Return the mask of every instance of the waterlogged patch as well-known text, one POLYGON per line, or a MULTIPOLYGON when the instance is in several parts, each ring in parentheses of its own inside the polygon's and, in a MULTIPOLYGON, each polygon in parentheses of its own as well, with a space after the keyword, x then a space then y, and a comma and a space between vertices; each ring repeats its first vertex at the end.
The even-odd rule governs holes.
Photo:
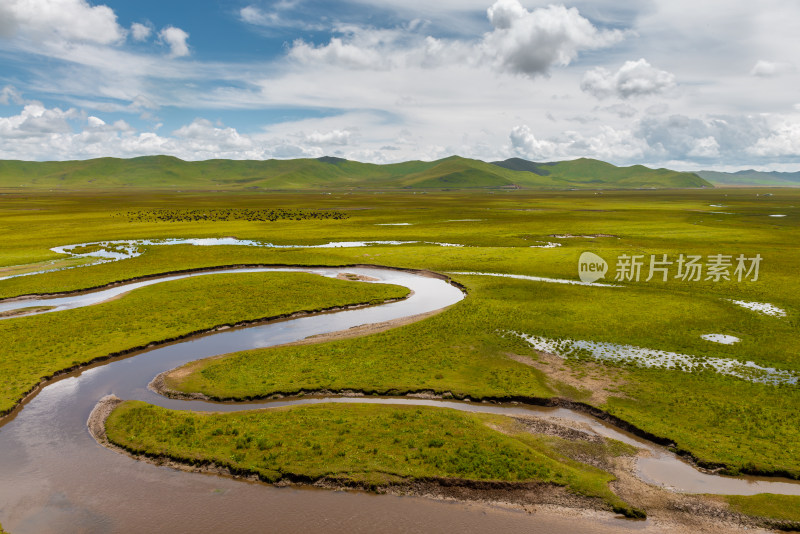
POLYGON ((349 248, 393 245, 420 244, 447 247, 464 247, 464 244, 423 241, 401 241, 391 240, 361 241, 345 241, 333 242, 317 245, 278 245, 267 242, 251 240, 243 240, 232 237, 224 238, 180 238, 156 240, 133 240, 111 241, 78 244, 55 247, 50 250, 56 253, 68 255, 74 258, 86 258, 95 260, 90 263, 57 269, 45 269, 27 273, 1 277, 0 280, 95 265, 137 257, 144 253, 141 247, 148 246, 192 245, 197 246, 240 246, 264 248, 289 249, 330 248, 349 248))
POLYGON ((766 315, 780 317, 786 317, 786 311, 771 304, 767 303, 753 302, 729 299, 727 299, 737 305, 766 315))
POLYGON ((708 341, 717 343, 730 345, 741 341, 738 337, 722 334, 706 334, 701 336, 701 338, 708 341))
POLYGON ((583 252, 579 259, 579 276, 581 281, 585 283, 592 283, 604 277, 608 270, 608 264, 603 258, 591 252, 583 252))
POLYGON ((267 242, 252 240, 243 240, 231 237, 224 238, 198 238, 150 240, 111 241, 63 246, 50 249, 54 252, 82 257, 86 256, 117 260, 135 257, 143 253, 141 246, 161 246, 182 245, 205 246, 238 246, 262 248, 295 249, 306 248, 350 248, 386 245, 423 244, 443 246, 464 246, 459 244, 419 241, 378 240, 372 241, 339 241, 316 245, 279 245, 267 242))
POLYGON ((552 354, 564 358, 590 358, 598 360, 634 365, 639 367, 667 369, 689 372, 708 370, 757 383, 777 385, 798 385, 800 377, 792 371, 763 367, 751 361, 743 362, 728 358, 704 357, 683 354, 628 345, 580 340, 558 340, 510 331, 509 334, 515 335, 529 343, 535 350, 552 354))
POLYGON ((562 246, 562 244, 561 243, 549 242, 543 242, 540 244, 536 245, 532 245, 528 248, 554 248, 562 246))
POLYGON ((771 214, 770 217, 779 218, 786 217, 786 215, 784 214, 771 214))
POLYGON ((620 287, 612 284, 586 282, 573 280, 521 275, 498 273, 472 272, 451 272, 448 274, 460 275, 483 276, 488 276, 501 277, 539 282, 586 286, 601 287, 620 287))
POLYGON ((409 223, 405 222, 406 223, 377 223, 374 225, 381 226, 409 226, 413 223, 409 223))

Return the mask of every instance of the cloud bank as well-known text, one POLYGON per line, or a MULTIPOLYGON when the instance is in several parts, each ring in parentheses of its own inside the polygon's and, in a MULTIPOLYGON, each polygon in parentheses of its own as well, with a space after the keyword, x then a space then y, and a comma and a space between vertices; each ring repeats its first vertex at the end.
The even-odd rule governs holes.
POLYGON ((625 4, 604 0, 552 4, 545 0, 385 0, 284 0, 268 3, 253 1, 218 10, 199 5, 190 15, 166 5, 156 14, 146 5, 117 10, 91 0, 3 0, 0 11, 0 157, 20 159, 71 159, 110 155, 123 157, 164 152, 184 159, 336 156, 378 162, 440 158, 454 153, 489 160, 518 156, 541 161, 591 156, 614 163, 691 168, 749 167, 794 170, 800 165, 800 77, 792 51, 796 49, 800 4, 786 0, 766 0, 758 5, 742 0, 658 0, 625 4))
POLYGON ((387 29, 379 29, 349 25, 340 28, 341 37, 333 37, 327 44, 316 46, 301 39, 295 40, 289 52, 290 58, 305 64, 337 65, 344 68, 385 70, 416 67, 433 68, 448 64, 465 64, 477 67, 491 65, 494 70, 533 77, 548 74, 553 66, 567 66, 583 51, 604 48, 619 42, 624 38, 623 32, 616 30, 601 30, 579 14, 577 9, 554 5, 529 11, 516 0, 499 0, 487 10, 488 19, 494 29, 478 40, 441 39, 414 32, 414 27, 387 29))

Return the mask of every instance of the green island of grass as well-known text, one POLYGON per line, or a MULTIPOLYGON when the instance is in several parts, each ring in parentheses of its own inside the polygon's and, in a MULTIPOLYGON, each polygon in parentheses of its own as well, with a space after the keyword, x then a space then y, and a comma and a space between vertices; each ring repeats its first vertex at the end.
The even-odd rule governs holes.
MULTIPOLYGON (((610 509, 632 516, 642 515, 608 489, 613 476, 597 468, 572 460, 559 451, 559 447, 512 430, 502 433, 486 425, 511 428, 511 420, 502 416, 462 413, 454 410, 426 407, 355 404, 325 404, 234 413, 200 413, 169 410, 137 401, 125 401, 112 412, 106 423, 107 438, 113 443, 133 453, 196 465, 215 464, 241 475, 256 475, 264 482, 333 480, 347 486, 377 489, 422 479, 457 479, 478 481, 537 482, 563 486, 574 494, 601 499, 610 509)), ((612 441, 597 448, 595 454, 606 457, 632 453, 633 448, 612 441)))

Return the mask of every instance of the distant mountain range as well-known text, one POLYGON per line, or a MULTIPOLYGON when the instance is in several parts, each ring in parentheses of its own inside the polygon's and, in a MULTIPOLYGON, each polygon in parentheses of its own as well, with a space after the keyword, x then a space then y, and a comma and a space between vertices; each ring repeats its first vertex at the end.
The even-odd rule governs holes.
POLYGON ((786 173, 788 172, 764 172, 752 170, 743 170, 733 173, 727 173, 712 171, 699 171, 694 173, 715 185, 728 186, 779 186, 800 187, 800 172, 786 173))
POLYGON ((310 159, 251 161, 229 160, 185 161, 169 156, 148 156, 129 159, 101 158, 81 161, 39 162, 0 160, 0 188, 97 189, 138 188, 145 189, 218 190, 407 189, 612 189, 697 188, 719 186, 800 186, 800 173, 761 172, 753 170, 726 173, 713 171, 681 172, 665 169, 651 169, 644 166, 618 167, 602 161, 584 158, 569 161, 538 163, 518 158, 489 162, 454 156, 430 162, 416 161, 382 165, 365 163, 333 157, 310 159))
POLYGON ((666 188, 693 188, 712 187, 711 183, 696 174, 641 166, 621 167, 593 159, 581 159, 560 162, 538 163, 516 158, 491 163, 454 156, 431 162, 415 161, 383 165, 364 163, 332 157, 309 159, 252 161, 229 160, 185 161, 169 156, 148 156, 129 159, 103 158, 80 161, 46 162, 0 161, 0 188, 99 189, 134 188, 151 189, 234 190, 258 189, 265 190, 355 189, 599 189, 666 188))

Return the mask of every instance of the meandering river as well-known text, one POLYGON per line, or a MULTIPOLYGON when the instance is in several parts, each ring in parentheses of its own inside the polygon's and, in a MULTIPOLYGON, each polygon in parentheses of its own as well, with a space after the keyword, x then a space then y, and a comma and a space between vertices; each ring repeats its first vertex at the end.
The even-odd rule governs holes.
MULTIPOLYGON (((235 351, 272 346, 322 334, 429 312, 457 303, 464 296, 461 290, 440 278, 391 269, 367 268, 261 268, 216 270, 232 276, 239 272, 278 271, 310 272, 333 278, 344 271, 411 288, 413 294, 405 300, 373 307, 327 313, 212 333, 94 365, 51 382, 0 425, 0 523, 14 534, 57 532, 238 532, 429 532, 433 531, 566 533, 571 532, 603 533, 645 530, 648 522, 631 522, 607 517, 561 516, 542 510, 533 515, 478 504, 443 502, 419 498, 307 489, 279 488, 222 477, 183 472, 137 461, 99 446, 88 433, 85 420, 98 400, 111 392, 124 399, 137 399, 169 408, 218 411, 314 402, 373 402, 422 404, 493 413, 554 415, 584 421, 598 433, 651 449, 653 457, 639 461, 640 476, 647 481, 673 487, 681 491, 748 494, 765 492, 800 494, 800 484, 784 481, 721 477, 703 474, 659 447, 602 424, 588 416, 564 409, 415 399, 340 398, 287 400, 232 404, 167 399, 147 389, 147 384, 159 373, 197 359, 235 351)), ((192 273, 165 277, 57 299, 34 299, 0 303, 0 311, 35 306, 57 306, 58 310, 94 304, 141 286, 210 273, 192 273)))

